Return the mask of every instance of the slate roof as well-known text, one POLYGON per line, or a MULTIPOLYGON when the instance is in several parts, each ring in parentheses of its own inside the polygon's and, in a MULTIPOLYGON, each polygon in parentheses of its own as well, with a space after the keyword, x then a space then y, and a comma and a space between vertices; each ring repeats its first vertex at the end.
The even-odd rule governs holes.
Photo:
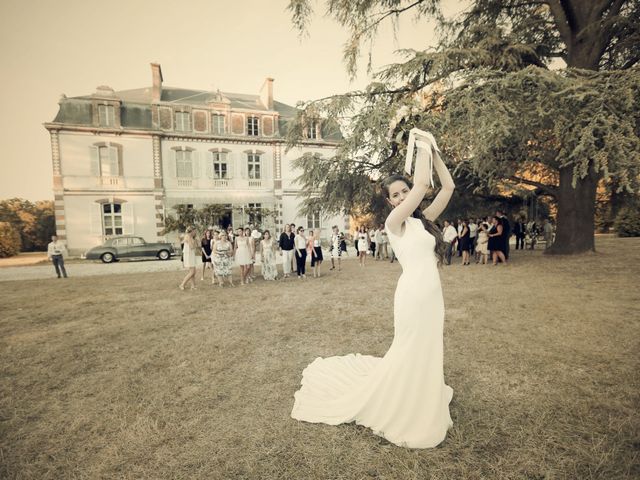
MULTIPOLYGON (((151 114, 151 99, 152 87, 142 88, 114 92, 108 97, 122 101, 121 116, 121 124, 123 128, 146 129, 153 130, 151 114)), ((87 95, 65 98, 60 101, 58 113, 53 122, 74 125, 92 125, 93 120, 92 111, 92 101, 96 95, 87 95)), ((205 106, 217 96, 217 92, 163 86, 161 101, 178 105, 205 106)), ((270 111, 260 103, 260 95, 223 92, 219 92, 229 101, 231 109, 248 109, 258 111, 270 111)), ((285 136, 288 122, 294 118, 297 112, 296 108, 281 102, 274 100, 274 110, 280 114, 279 125, 281 135, 285 136)), ((336 123, 324 121, 322 136, 324 140, 336 141, 343 140, 336 123)))

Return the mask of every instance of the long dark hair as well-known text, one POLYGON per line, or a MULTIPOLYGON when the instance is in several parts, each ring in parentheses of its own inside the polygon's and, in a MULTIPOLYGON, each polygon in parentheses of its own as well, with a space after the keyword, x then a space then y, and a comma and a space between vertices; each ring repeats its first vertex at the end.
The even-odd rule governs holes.
MULTIPOLYGON (((414 218, 417 218, 421 220, 425 229, 428 232, 435 237, 436 242, 435 249, 435 253, 438 265, 442 265, 445 256, 446 248, 446 243, 444 242, 442 233, 435 223, 429 220, 423 215, 422 211, 419 207, 410 215, 414 218)), ((386 198, 389 199, 389 189, 390 185, 397 181, 403 181, 410 189, 413 188, 413 183, 407 178, 402 175, 394 174, 383 180, 382 185, 386 198)))

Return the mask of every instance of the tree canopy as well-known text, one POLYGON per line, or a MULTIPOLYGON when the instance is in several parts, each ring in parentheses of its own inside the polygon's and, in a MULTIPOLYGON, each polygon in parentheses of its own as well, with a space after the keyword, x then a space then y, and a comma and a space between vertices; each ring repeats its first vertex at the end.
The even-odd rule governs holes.
MULTIPOLYGON (((322 196, 324 209, 335 212, 355 208, 366 209, 375 194, 377 180, 401 170, 408 132, 413 126, 434 132, 456 177, 464 179, 463 187, 487 194, 510 188, 528 188, 556 200, 558 207, 558 253, 575 253, 593 249, 595 194, 598 182, 604 179, 618 192, 637 192, 640 169, 640 75, 637 65, 640 58, 640 1, 569 0, 529 1, 476 0, 455 19, 446 19, 440 11, 438 1, 373 0, 357 2, 331 0, 327 2, 327 12, 349 31, 350 36, 343 53, 348 74, 354 75, 362 44, 373 39, 380 22, 413 12, 417 18, 438 20, 439 45, 423 50, 405 50, 398 53, 405 59, 378 72, 368 88, 302 104, 296 122, 302 126, 310 116, 340 121, 346 138, 332 158, 305 156, 296 162, 303 172, 299 180, 306 198, 305 208, 313 208, 313 196, 322 196)), ((311 3, 305 0, 290 1, 294 24, 303 30, 312 14, 311 3)), ((301 127, 289 130, 289 145, 297 144, 301 127)))

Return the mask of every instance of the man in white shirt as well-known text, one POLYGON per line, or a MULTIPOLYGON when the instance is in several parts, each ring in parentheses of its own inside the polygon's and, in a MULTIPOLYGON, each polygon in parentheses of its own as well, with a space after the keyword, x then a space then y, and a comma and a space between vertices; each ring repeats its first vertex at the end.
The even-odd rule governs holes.
POLYGON ((474 255, 475 253, 475 248, 477 237, 477 232, 478 228, 477 224, 472 220, 474 219, 470 219, 469 222, 469 230, 470 244, 471 252, 470 250, 470 255, 474 255))
POLYGON ((384 235, 384 225, 381 224, 375 234, 376 252, 376 260, 383 259, 383 249, 384 251, 384 256, 387 257, 386 239, 384 237, 387 235, 384 235))
POLYGON ((443 239, 446 244, 446 249, 445 258, 447 265, 451 265, 451 260, 453 249, 453 245, 457 238, 458 234, 455 227, 447 220, 444 221, 443 239))
POLYGON ((51 237, 52 241, 48 245, 47 249, 47 253, 48 259, 52 261, 58 278, 61 278, 61 275, 67 278, 67 273, 64 264, 64 257, 67 253, 66 247, 63 243, 59 241, 57 236, 55 235, 51 237))

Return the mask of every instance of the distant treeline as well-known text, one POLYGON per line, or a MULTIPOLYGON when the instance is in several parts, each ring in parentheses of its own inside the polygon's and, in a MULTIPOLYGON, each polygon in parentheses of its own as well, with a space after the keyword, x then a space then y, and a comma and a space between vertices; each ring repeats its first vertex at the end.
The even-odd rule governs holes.
POLYGON ((55 225, 54 202, 49 200, 32 202, 18 198, 0 200, 0 257, 6 257, 14 255, 21 251, 26 252, 46 250, 51 236, 55 234, 55 225))

